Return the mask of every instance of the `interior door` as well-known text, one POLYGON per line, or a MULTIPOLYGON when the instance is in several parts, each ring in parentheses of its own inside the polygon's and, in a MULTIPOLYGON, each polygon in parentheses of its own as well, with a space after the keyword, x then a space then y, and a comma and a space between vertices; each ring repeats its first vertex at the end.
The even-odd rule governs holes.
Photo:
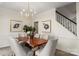
POLYGON ((38 33, 38 21, 36 22, 34 22, 34 26, 36 30, 36 33, 38 33))

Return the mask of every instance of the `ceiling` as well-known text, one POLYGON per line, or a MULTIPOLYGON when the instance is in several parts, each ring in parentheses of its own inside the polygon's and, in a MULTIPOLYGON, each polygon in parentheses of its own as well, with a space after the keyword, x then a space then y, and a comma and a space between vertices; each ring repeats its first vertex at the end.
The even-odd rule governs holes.
MULTIPOLYGON (((29 2, 30 6, 31 9, 35 9, 33 10, 37 12, 35 13, 39 13, 47 10, 53 8, 57 8, 68 4, 72 2, 29 2)), ((21 12, 20 11, 23 9, 27 9, 27 2, 0 2, 0 7, 4 7, 7 8, 21 12)))
POLYGON ((62 14, 75 22, 76 22, 76 3, 74 2, 75 3, 71 3, 65 6, 64 6, 57 8, 57 11, 61 13, 62 14))

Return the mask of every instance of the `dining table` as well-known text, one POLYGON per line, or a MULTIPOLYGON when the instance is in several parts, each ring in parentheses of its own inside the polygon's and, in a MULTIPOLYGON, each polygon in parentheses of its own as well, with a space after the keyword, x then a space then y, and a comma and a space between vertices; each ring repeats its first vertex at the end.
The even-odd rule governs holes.
POLYGON ((37 49, 41 46, 46 44, 48 41, 48 40, 40 38, 37 38, 33 37, 35 38, 23 37, 19 37, 17 38, 19 43, 22 44, 20 43, 26 44, 26 46, 32 49, 34 53, 33 54, 35 57, 35 53, 37 49))

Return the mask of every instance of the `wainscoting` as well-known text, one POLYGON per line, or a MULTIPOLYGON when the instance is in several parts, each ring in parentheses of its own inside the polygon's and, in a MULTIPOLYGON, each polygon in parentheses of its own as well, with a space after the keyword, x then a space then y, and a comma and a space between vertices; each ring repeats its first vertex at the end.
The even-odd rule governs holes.
POLYGON ((55 56, 76 56, 76 55, 68 53, 64 51, 56 49, 55 56))
POLYGON ((14 54, 10 47, 3 47, 5 48, 0 48, 0 56, 13 56, 14 54))
MULTIPOLYGON (((14 54, 10 47, 3 47, 5 48, 0 48, 0 56, 13 56, 14 54)), ((68 53, 67 52, 56 49, 55 56, 76 56, 76 55, 68 53)))

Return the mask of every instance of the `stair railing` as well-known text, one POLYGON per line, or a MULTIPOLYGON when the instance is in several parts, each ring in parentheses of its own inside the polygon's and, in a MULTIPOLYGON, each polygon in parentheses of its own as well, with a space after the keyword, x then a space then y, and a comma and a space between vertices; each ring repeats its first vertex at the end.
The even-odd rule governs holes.
POLYGON ((56 13, 57 19, 56 20, 62 25, 66 28, 71 32, 76 35, 77 35, 77 23, 72 20, 68 18, 59 12, 57 10, 56 13))

